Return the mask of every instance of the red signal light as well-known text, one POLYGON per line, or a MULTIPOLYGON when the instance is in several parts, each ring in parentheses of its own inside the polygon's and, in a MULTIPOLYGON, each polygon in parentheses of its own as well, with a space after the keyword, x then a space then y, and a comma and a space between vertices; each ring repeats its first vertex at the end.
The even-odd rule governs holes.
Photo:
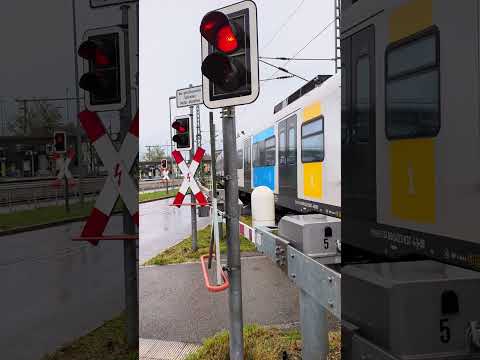
POLYGON ((56 137, 56 142, 58 143, 62 143, 64 142, 64 138, 62 134, 57 134, 56 137))
POLYGON ((174 123, 173 121, 172 127, 179 133, 185 133, 187 130, 187 128, 182 125, 179 121, 175 121, 174 123))
POLYGON ((215 44, 216 40, 217 31, 224 26, 229 24, 228 17, 227 19, 226 15, 219 11, 213 11, 206 14, 202 20, 200 27, 200 31, 202 36, 211 44, 215 44))
POLYGON ((103 54, 105 53, 98 49, 96 49, 95 56, 95 63, 98 65, 108 65, 110 64, 110 60, 107 55, 103 54))
POLYGON ((78 53, 79 56, 87 60, 93 60, 96 65, 110 65, 110 60, 106 54, 99 48, 95 42, 89 40, 82 43, 79 48, 78 53))
POLYGON ((236 36, 233 31, 232 27, 229 25, 225 25, 218 30, 216 38, 216 47, 221 51, 227 53, 231 53, 238 49, 238 41, 236 36))

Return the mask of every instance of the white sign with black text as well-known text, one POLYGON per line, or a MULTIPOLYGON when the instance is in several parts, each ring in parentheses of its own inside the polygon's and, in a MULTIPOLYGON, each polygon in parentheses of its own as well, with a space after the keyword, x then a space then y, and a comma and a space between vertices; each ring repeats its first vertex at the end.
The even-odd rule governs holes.
POLYGON ((177 90, 176 95, 177 106, 178 108, 182 107, 191 106, 204 103, 203 102, 202 86, 191 87, 177 90))

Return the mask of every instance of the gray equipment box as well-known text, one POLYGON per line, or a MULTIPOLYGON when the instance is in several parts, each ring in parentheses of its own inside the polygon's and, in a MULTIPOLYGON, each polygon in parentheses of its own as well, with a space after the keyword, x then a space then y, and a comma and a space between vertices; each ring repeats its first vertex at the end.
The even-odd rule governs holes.
POLYGON ((336 218, 320 214, 311 214, 307 215, 298 215, 284 216, 280 221, 278 227, 280 236, 288 240, 292 246, 306 255, 312 257, 332 256, 338 254, 337 249, 337 240, 341 240, 341 220, 336 218))
MULTIPOLYGON (((413 261, 407 262, 349 265, 342 268, 342 320, 349 322, 358 327, 357 334, 402 360, 411 359, 480 359, 480 348, 469 340, 468 329, 472 322, 480 320, 480 273, 433 261, 413 261)), ((357 359, 367 354, 355 354, 355 345, 352 350, 352 359, 357 359)))

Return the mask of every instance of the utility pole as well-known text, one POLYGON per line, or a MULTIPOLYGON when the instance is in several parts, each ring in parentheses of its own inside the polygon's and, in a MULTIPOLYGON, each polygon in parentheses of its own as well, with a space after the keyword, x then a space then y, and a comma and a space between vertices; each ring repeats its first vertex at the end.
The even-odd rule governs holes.
POLYGON ((334 38, 334 44, 335 54, 334 58, 335 64, 335 73, 337 73, 340 69, 341 71, 341 57, 340 50, 341 52, 340 41, 340 26, 341 4, 341 0, 333 0, 334 2, 334 18, 335 24, 334 29, 335 33, 334 38))
MULTIPOLYGON (((196 136, 197 148, 201 147, 202 143, 201 127, 200 116, 200 106, 198 105, 195 106, 196 112, 196 136)), ((200 179, 203 180, 203 174, 204 176, 203 170, 203 166, 200 166, 200 179)))
POLYGON ((24 134, 22 135, 26 136, 27 122, 27 100, 23 100, 23 104, 24 118, 24 126, 23 124, 24 130, 24 134))
MULTIPOLYGON (((215 125, 213 119, 213 112, 209 111, 209 116, 210 141, 211 151, 211 165, 210 172, 211 170, 212 188, 212 202, 213 198, 217 198, 216 175, 216 170, 215 155, 216 151, 215 142, 215 125)), ((209 258, 208 267, 210 270, 211 266, 212 259, 214 240, 214 233, 215 229, 213 228, 219 226, 218 222, 214 222, 212 227, 211 234, 209 250, 209 258)), ((213 216, 214 221, 217 216, 213 216)), ((217 262, 221 261, 217 257, 217 262)))
MULTIPOLYGON (((137 241, 128 240, 124 240, 124 261, 125 283, 125 297, 127 317, 127 339, 129 347, 133 348, 138 347, 139 330, 138 325, 138 307, 137 254, 137 241)), ((127 30, 125 35, 125 60, 126 102, 125 106, 120 112, 121 134, 122 143, 126 136, 132 120, 132 110, 130 68, 129 32, 128 28, 129 22, 129 5, 123 5, 120 7, 122 14, 122 23, 127 30)), ((135 234, 135 226, 128 209, 124 206, 123 217, 123 226, 125 234, 135 234)))
MULTIPOLYGON (((192 251, 196 252, 198 248, 197 241, 197 227, 196 206, 194 205, 196 202, 195 197, 192 190, 191 195, 191 216, 192 238, 192 251)), ((195 145, 194 147, 195 142, 193 140, 193 135, 192 137, 192 146, 190 152, 190 162, 192 162, 194 157, 195 151, 195 145)), ((189 112, 191 120, 193 120, 193 106, 189 106, 190 114, 189 112)), ((194 130, 193 126, 191 126, 193 127, 189 130, 193 132, 194 130)), ((192 83, 191 85, 190 83, 189 88, 193 87, 192 83)))
MULTIPOLYGON (((64 179, 63 177, 64 183, 64 187, 65 187, 64 191, 65 201, 65 210, 67 214, 70 212, 69 199, 69 183, 65 170, 64 179)), ((66 164, 67 158, 67 154, 64 154, 63 157, 64 164, 66 164)))
MULTIPOLYGON (((79 90, 78 67, 77 44, 77 33, 76 10, 75 0, 72 0, 72 6, 73 28, 74 51, 75 81, 76 112, 77 116, 80 112, 80 99, 79 90)), ((76 128, 76 132, 77 158, 79 171, 78 174, 78 190, 80 201, 80 203, 83 207, 84 201, 84 196, 82 183, 83 179, 83 156, 81 140, 81 125, 79 120, 77 117, 76 128)))
MULTIPOLYGON (((170 96, 169 99, 169 117, 170 141, 170 151, 172 152, 174 148, 173 146, 173 142, 172 137, 173 136, 172 131, 172 124, 171 105, 171 101, 172 99, 176 99, 176 96, 170 96)), ((171 160, 171 164, 172 174, 173 176, 173 172, 174 166, 173 160, 170 155, 171 160)))
POLYGON ((229 291, 230 343, 230 359, 235 360, 243 360, 243 324, 242 301, 241 274, 240 246, 239 235, 239 213, 237 171, 236 166, 236 137, 235 108, 232 106, 222 108, 222 118, 224 153, 225 195, 226 227, 227 235, 227 264, 230 284, 229 291))

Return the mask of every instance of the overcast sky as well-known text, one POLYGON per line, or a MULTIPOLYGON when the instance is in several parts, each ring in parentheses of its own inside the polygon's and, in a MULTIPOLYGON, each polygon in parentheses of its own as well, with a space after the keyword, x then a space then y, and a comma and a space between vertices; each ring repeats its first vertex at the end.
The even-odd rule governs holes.
MULTIPOLYGON (((145 145, 170 144, 170 133, 168 99, 177 89, 201 84, 201 64, 199 24, 205 12, 234 3, 230 0, 140 0, 140 96, 141 120, 140 153, 145 151, 145 145)), ((74 93, 74 80, 71 0, 51 0, 45 1, 17 0, 8 2, 0 14, 1 29, 0 38, 2 44, 0 98, 12 100, 17 97, 65 97, 67 87, 71 97, 74 93)), ((333 20, 333 0, 257 0, 260 54, 264 56, 292 56, 333 20)), ((304 81, 295 78, 284 80, 261 82, 260 96, 254 104, 237 107, 237 130, 252 133, 270 125, 274 106, 302 85, 304 81)), ((87 0, 77 0, 77 14, 79 43, 84 30, 95 27, 118 24, 122 17, 118 7, 91 10, 87 0)), ((297 56, 300 57, 332 57, 334 53, 334 28, 332 24, 297 56)), ((293 61, 284 67, 308 79, 318 74, 331 74, 334 70, 333 62, 313 61, 293 61)), ((201 114, 204 146, 209 149, 208 128, 208 109, 202 106, 201 114)), ((260 79, 270 78, 276 70, 260 63, 260 79)), ((135 4, 131 6, 132 39, 135 39, 135 4)), ((134 68, 133 77, 136 71, 136 44, 132 41, 132 57, 134 68)), ((189 108, 176 109, 172 100, 172 115, 185 113, 189 108)), ((117 114, 102 113, 103 119, 116 118, 117 114)), ((70 104, 70 118, 74 121, 73 104, 70 104)), ((274 64, 283 65, 283 61, 271 60, 274 64)), ((215 111, 215 120, 219 124, 218 111, 215 111)), ((80 75, 83 71, 83 65, 80 61, 80 75)))
MULTIPOLYGON (((1 66, 0 101, 7 104, 8 112, 15 114, 16 109, 15 98, 55 98, 66 97, 68 87, 69 97, 74 96, 75 86, 73 34, 72 17, 72 0, 44 0, 40 1, 24 0, 6 1, 0 12, 0 39, 2 46, 0 61, 1 66)), ((76 9, 78 44, 80 44, 82 36, 87 29, 115 25, 121 23, 121 12, 118 6, 93 9, 89 7, 89 0, 76 0, 76 9)), ((132 26, 131 37, 131 56, 134 70, 131 74, 133 78, 137 68, 136 59, 137 48, 136 40, 136 4, 130 4, 130 22, 132 26)), ((113 125, 118 127, 118 112, 108 112, 100 114, 109 126, 109 120, 113 119, 113 125)), ((74 110, 74 102, 69 102, 69 118, 65 121, 76 121, 74 110)), ((62 116, 66 114, 66 105, 63 101, 54 104, 61 107, 62 116)), ((83 62, 79 57, 79 74, 83 74, 83 62)), ((83 90, 80 94, 83 98, 83 90)))
MULTIPOLYGON (((234 3, 232 0, 140 0, 140 106, 141 110, 140 133, 140 150, 142 154, 145 150, 145 145, 159 145, 170 144, 169 109, 168 98, 175 95, 177 89, 185 88, 190 84, 201 85, 201 58, 199 25, 203 15, 209 11, 234 3)), ((261 56, 278 56, 291 57, 317 35, 334 17, 334 0, 257 0, 259 35, 259 51, 261 56)), ((236 107, 237 121, 237 132, 252 133, 269 126, 272 122, 273 106, 285 98, 306 82, 293 77, 292 79, 261 82, 260 95, 255 103, 236 107)), ((296 57, 330 58, 334 56, 334 25, 332 24, 296 57)), ((284 66, 290 71, 308 79, 320 74, 331 74, 335 71, 333 62, 319 61, 293 61, 284 66)), ((201 106, 202 135, 204 146, 209 149, 208 116, 208 108, 201 106)), ((272 76, 277 70, 261 63, 260 68, 260 78, 264 79, 272 76)), ((172 101, 172 116, 187 113, 189 108, 176 109, 175 101, 172 101)), ((276 60, 266 60, 281 66, 286 62, 276 60)), ((215 110, 214 117, 216 124, 222 123, 215 110)), ((285 74, 278 72, 275 77, 285 74)))

